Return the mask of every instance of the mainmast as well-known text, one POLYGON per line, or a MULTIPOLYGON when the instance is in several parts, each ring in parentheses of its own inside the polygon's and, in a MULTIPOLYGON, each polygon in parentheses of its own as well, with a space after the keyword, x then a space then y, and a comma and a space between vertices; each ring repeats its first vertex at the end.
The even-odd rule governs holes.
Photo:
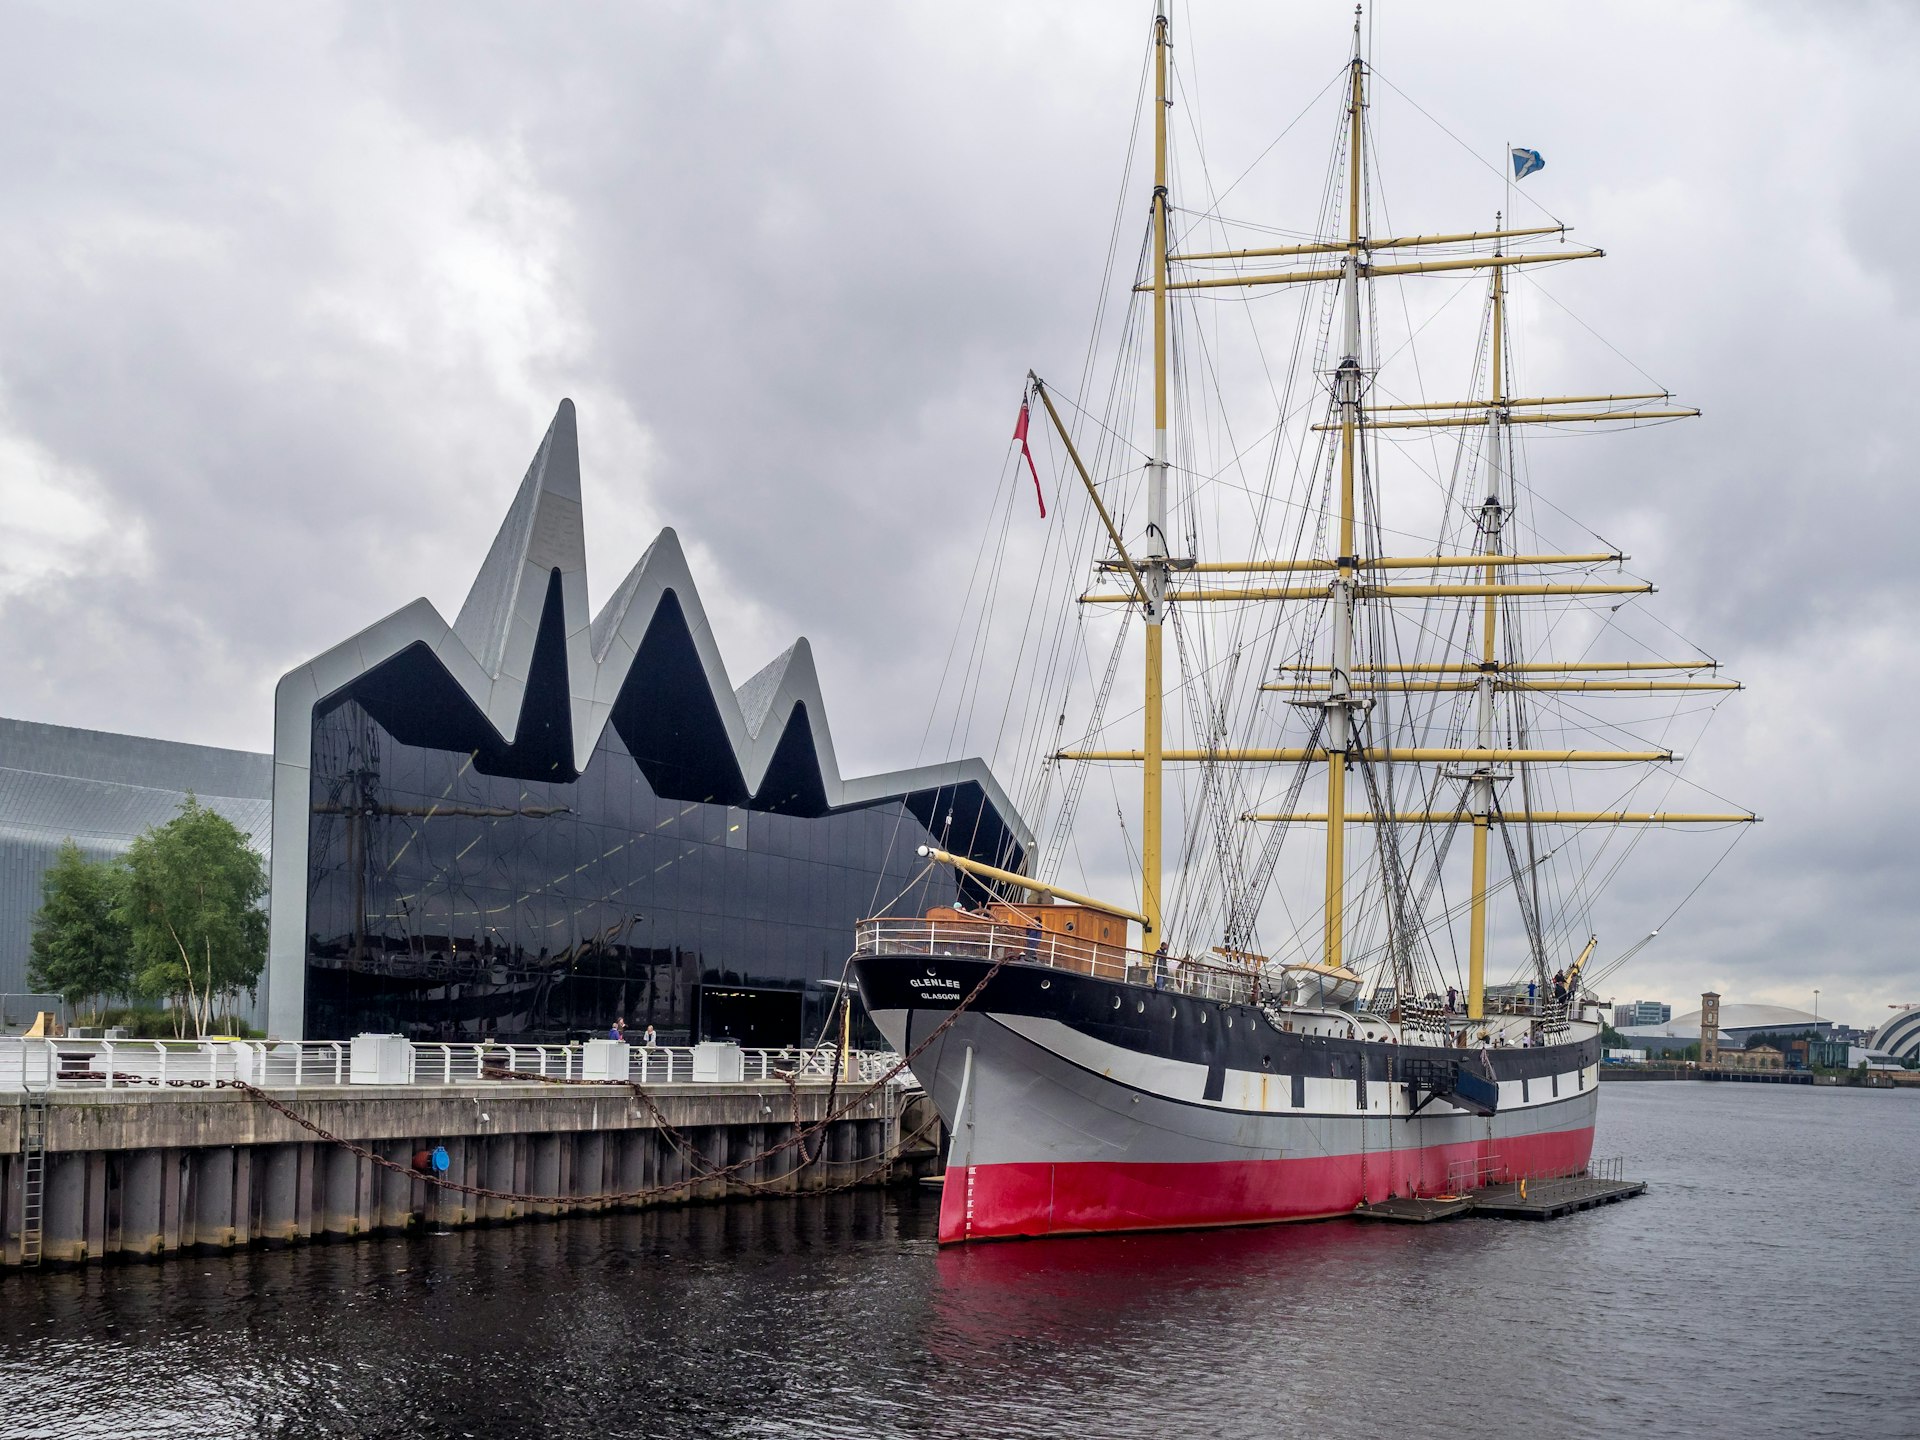
POLYGON ((1359 11, 1356 7, 1349 93, 1348 228, 1343 270, 1343 352, 1336 379, 1341 431, 1339 539, 1336 576, 1331 585, 1332 637, 1329 692, 1325 704, 1327 767, 1327 814, 1323 961, 1332 970, 1343 964, 1345 851, 1345 787, 1347 759, 1352 740, 1353 617, 1358 566, 1355 518, 1356 451, 1360 440, 1362 382, 1359 313, 1364 100, 1359 11))
MULTIPOLYGON (((1469 931, 1468 1018, 1481 1019, 1484 1011, 1487 913, 1488 852, 1493 814, 1493 790, 1496 777, 1493 762, 1481 761, 1472 772, 1466 807, 1472 823, 1471 881, 1469 931)), ((1492 269, 1490 391, 1487 413, 1488 483, 1479 524, 1482 555, 1501 556, 1504 515, 1505 407, 1503 364, 1504 338, 1504 279, 1502 266, 1492 269)), ((1476 743, 1482 751, 1491 751, 1494 741, 1494 688, 1498 664, 1498 566, 1488 562, 1483 573, 1488 592, 1483 599, 1481 670, 1475 680, 1476 743)))
POLYGON ((1153 447, 1147 475, 1147 526, 1144 550, 1139 563, 1145 635, 1141 908, 1144 915, 1143 949, 1153 950, 1162 942, 1163 730, 1163 632, 1169 565, 1167 542, 1168 396, 1168 113, 1171 103, 1168 84, 1169 23, 1163 7, 1155 19, 1155 169, 1152 205, 1154 426, 1153 447))

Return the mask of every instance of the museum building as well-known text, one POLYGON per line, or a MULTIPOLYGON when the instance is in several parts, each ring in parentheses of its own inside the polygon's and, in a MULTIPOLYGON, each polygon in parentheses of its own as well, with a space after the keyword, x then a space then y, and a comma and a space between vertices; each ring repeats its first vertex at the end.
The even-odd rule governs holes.
POLYGON ((276 691, 273 768, 271 948, 266 988, 268 1031, 279 1038, 336 1038, 373 1030, 424 1040, 568 1040, 605 1030, 618 1015, 636 1035, 651 1023, 663 1043, 726 1037, 762 1047, 811 1041, 827 1017, 859 918, 893 906, 913 913, 966 898, 948 869, 930 867, 917 850, 932 844, 996 865, 1018 867, 1031 838, 984 762, 975 759, 853 779, 841 777, 809 648, 803 639, 739 687, 731 687, 676 535, 663 530, 597 616, 588 614, 575 410, 563 402, 454 621, 419 599, 287 674, 276 691))

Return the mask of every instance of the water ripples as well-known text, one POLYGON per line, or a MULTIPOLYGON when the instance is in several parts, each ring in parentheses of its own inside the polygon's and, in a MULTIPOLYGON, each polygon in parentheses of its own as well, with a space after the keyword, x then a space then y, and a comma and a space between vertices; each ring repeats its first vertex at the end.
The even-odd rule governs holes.
POLYGON ((764 1202, 0 1280, 0 1434, 12 1436, 688 1436, 776 1440, 906 1435, 1038 1437, 1236 1437, 1674 1433, 1716 1416, 1746 1437, 1803 1434, 1810 1414, 1839 1414, 1853 1433, 1920 1434, 1920 1398, 1903 1313, 1920 1284, 1920 1095, 1673 1084, 1608 1087, 1599 1147, 1654 1183, 1648 1197, 1548 1225, 1469 1220, 1424 1228, 1347 1223, 937 1249, 930 1191, 764 1202))

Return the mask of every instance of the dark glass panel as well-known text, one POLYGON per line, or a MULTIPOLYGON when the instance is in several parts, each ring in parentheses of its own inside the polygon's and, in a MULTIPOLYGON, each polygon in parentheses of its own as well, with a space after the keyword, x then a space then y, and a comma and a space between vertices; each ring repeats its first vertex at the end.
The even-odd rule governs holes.
MULTIPOLYGON (((309 845, 307 1035, 323 1039, 388 1028, 419 1038, 561 1040, 604 1032, 616 1014, 683 1044, 706 1013, 765 1044, 811 1040, 824 1020, 848 950, 855 921, 897 895, 922 866, 914 848, 931 840, 927 830, 898 803, 811 819, 655 795, 611 726, 575 781, 487 774, 468 751, 403 744, 351 698, 315 716, 309 845), (702 1007, 703 984, 764 997, 702 1007)), ((944 873, 919 882, 898 908, 911 912, 955 899, 953 880, 944 873)))

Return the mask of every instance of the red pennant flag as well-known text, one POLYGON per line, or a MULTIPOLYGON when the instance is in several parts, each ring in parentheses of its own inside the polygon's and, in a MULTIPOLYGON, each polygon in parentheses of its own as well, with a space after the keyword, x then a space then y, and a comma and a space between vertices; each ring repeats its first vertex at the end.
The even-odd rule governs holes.
POLYGON ((1043 492, 1028 442, 1029 414, 1029 404, 1023 399, 1013 437, 1020 445, 1021 452, 1027 463, 1034 482, 1039 508, 1040 518, 1047 518, 1043 492))

